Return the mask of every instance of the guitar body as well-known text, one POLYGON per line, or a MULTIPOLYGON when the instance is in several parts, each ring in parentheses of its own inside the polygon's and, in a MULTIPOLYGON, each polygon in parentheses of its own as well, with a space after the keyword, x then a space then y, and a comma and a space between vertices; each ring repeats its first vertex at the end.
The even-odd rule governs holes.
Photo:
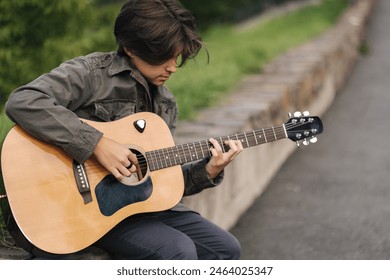
MULTIPOLYGON (((126 182, 119 182, 103 167, 94 159, 87 160, 83 166, 82 173, 86 176, 89 186, 86 193, 90 196, 89 200, 84 198, 80 190, 84 188, 84 182, 78 184, 76 178, 78 172, 73 160, 66 155, 61 148, 41 142, 28 134, 17 125, 9 133, 4 142, 2 152, 2 165, 3 177, 8 199, 15 219, 19 227, 27 239, 34 245, 44 251, 57 254, 65 254, 75 252, 85 248, 92 244, 125 218, 138 213, 160 211, 168 209, 176 205, 182 197, 184 189, 184 182, 180 165, 154 171, 150 171, 148 167, 144 170, 143 178, 126 182)), ((163 120, 155 114, 149 113, 138 113, 113 122, 95 122, 82 120, 104 133, 106 137, 116 140, 141 156, 150 151, 174 146, 174 142, 169 129, 163 120), (146 124, 141 130, 135 123, 140 120, 146 124)))

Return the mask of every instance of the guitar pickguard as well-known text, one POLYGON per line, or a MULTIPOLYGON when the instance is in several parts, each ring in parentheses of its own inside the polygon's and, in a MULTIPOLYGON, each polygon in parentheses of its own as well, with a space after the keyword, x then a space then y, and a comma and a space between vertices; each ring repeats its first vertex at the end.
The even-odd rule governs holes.
POLYGON ((135 203, 144 201, 148 199, 152 193, 153 189, 152 181, 150 177, 145 178, 140 184, 134 186, 130 186, 122 183, 117 180, 113 175, 109 174, 95 187, 95 192, 100 210, 102 214, 106 216, 110 216, 122 208, 128 205, 135 203))

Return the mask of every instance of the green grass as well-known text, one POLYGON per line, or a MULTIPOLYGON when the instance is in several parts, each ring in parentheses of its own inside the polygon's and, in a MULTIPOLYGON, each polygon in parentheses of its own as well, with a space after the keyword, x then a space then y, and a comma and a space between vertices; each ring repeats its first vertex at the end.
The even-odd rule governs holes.
POLYGON ((250 29, 240 30, 232 26, 217 26, 202 35, 211 59, 208 65, 205 51, 194 60, 188 63, 171 78, 167 84, 176 96, 180 110, 180 119, 187 119, 195 117, 197 111, 201 108, 216 105, 246 74, 260 72, 263 65, 288 49, 303 43, 317 36, 334 24, 340 14, 347 5, 346 0, 325 0, 319 5, 309 6, 295 12, 275 18, 250 29))
MULTIPOLYGON (((211 60, 208 64, 205 51, 201 52, 195 61, 191 61, 184 67, 178 71, 168 83, 169 88, 175 93, 180 109, 180 119, 189 119, 195 117, 198 109, 215 105, 247 74, 260 72, 263 65, 290 48, 303 43, 317 36, 334 24, 340 14, 347 5, 347 0, 324 0, 321 5, 310 6, 295 12, 275 18, 250 29, 240 30, 232 26, 217 26, 202 34, 204 40, 211 60)), ((0 116, 0 144, 13 124, 1 111, 0 116)), ((6 245, 6 231, 2 222, 1 211, 0 212, 0 244, 6 245)))

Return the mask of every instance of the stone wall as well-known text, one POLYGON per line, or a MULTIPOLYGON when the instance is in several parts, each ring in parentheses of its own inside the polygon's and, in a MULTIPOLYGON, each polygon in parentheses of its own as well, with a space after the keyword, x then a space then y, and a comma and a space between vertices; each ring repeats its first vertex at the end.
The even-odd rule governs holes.
MULTIPOLYGON (((359 0, 350 6, 333 28, 314 40, 291 50, 279 57, 263 68, 262 73, 248 77, 241 82, 223 104, 216 108, 209 108, 199 113, 199 117, 195 121, 179 123, 175 138, 177 144, 190 143, 199 140, 282 124, 288 120, 288 113, 298 111, 309 111, 311 115, 321 116, 332 103, 335 96, 347 80, 354 65, 360 54, 359 50, 364 37, 365 28, 375 0, 359 0)), ((225 178, 221 186, 206 190, 197 195, 184 198, 185 203, 222 227, 228 229, 233 226, 241 215, 248 209, 255 199, 263 193, 270 181, 285 161, 296 149, 296 145, 289 138, 244 150, 225 170, 225 178)), ((324 133, 326 133, 326 124, 324 124, 324 133)))

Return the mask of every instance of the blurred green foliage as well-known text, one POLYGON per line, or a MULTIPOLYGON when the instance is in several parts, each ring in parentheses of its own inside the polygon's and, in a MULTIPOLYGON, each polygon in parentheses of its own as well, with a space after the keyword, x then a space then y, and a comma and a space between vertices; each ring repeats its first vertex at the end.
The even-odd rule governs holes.
MULTIPOLYGON (((100 19, 99 8, 94 9, 89 0, 20 0, 14 1, 0 0, 0 105, 4 103, 10 92, 17 87, 30 81, 34 78, 56 66, 64 60, 99 48, 112 50, 115 44, 112 34, 112 16, 107 19, 103 16, 100 19), (109 19, 109 27, 101 29, 99 24, 106 24, 109 19)), ((108 15, 112 12, 108 10, 103 14, 108 15)))
POLYGON ((35 76, 43 70, 46 58, 43 51, 46 42, 50 40, 60 38, 73 31, 76 26, 76 16, 83 18, 80 13, 86 5, 86 1, 72 0, 62 0, 58 1, 44 0, 23 0, 13 1, 1 0, 0 3, 0 76, 0 92, 2 99, 16 86, 35 76))

